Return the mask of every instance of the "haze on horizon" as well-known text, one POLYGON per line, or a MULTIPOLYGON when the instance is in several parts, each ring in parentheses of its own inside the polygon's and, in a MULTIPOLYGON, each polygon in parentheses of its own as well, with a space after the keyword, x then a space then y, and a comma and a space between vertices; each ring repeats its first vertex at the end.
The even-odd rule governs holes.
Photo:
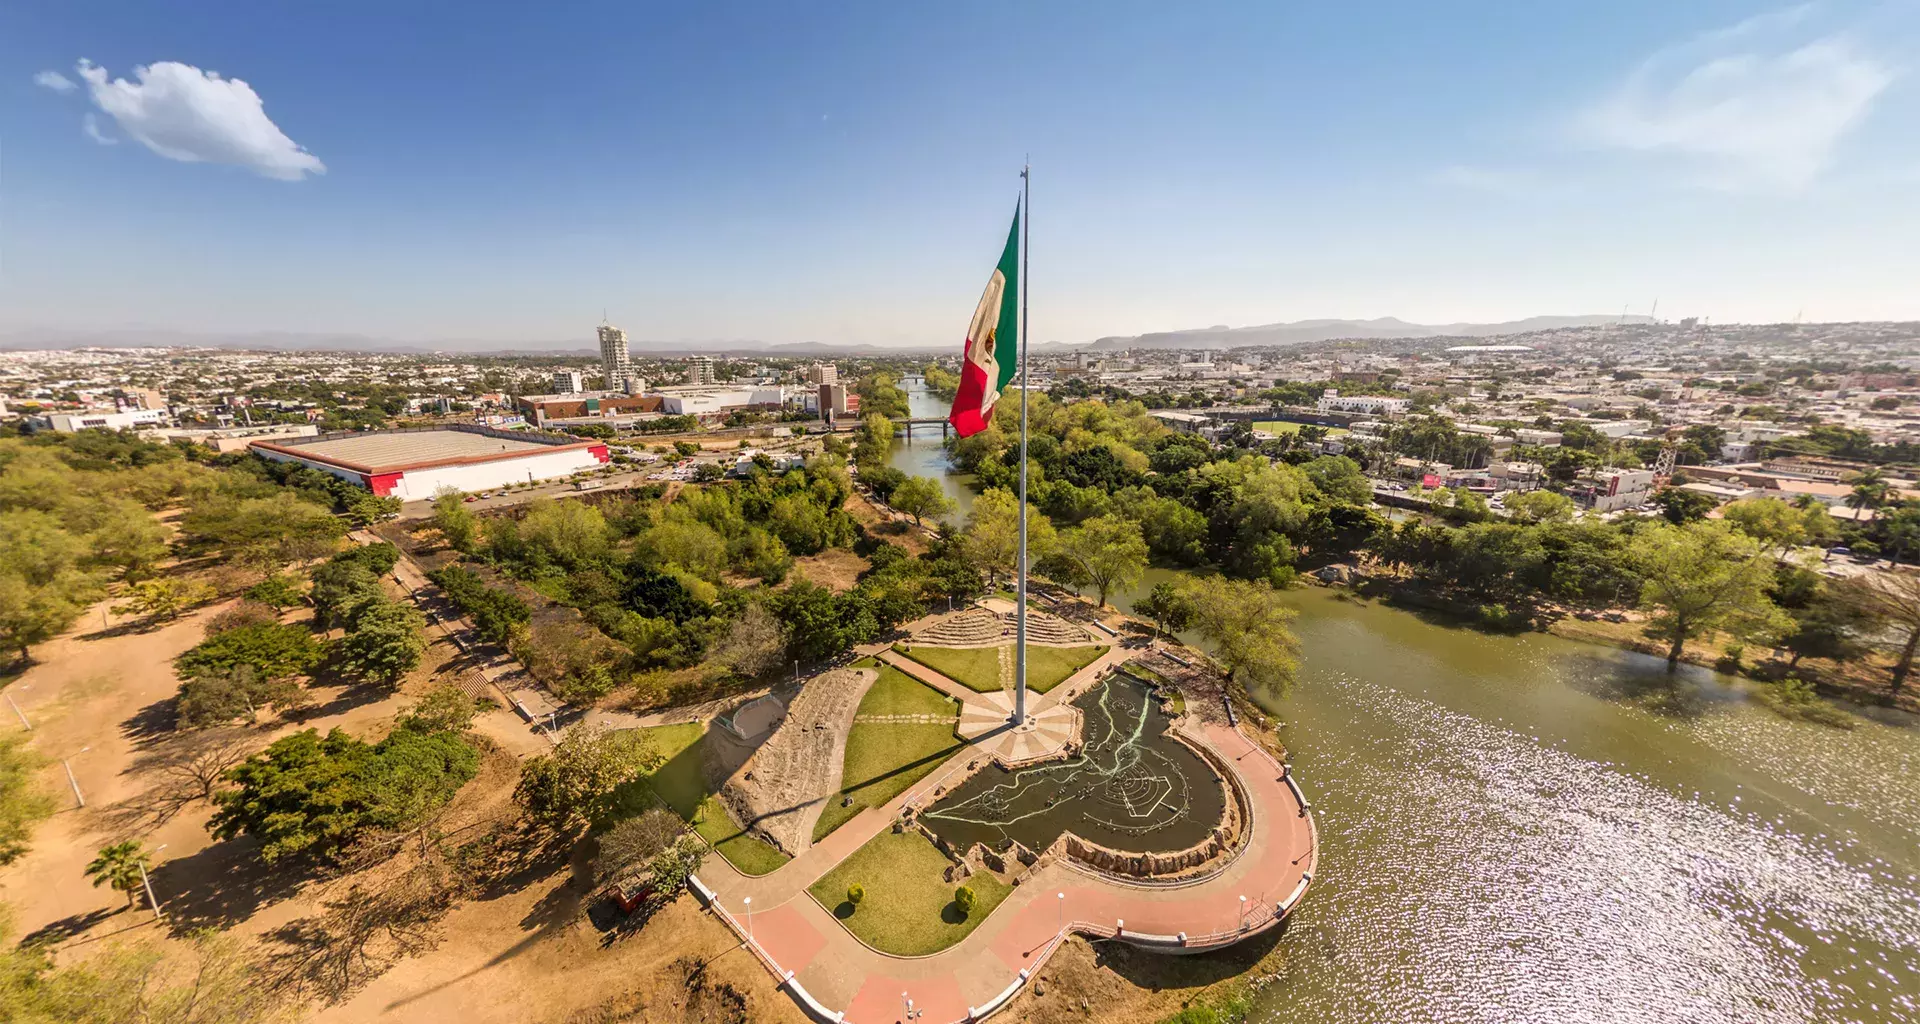
POLYGON ((1920 99, 1909 64, 1920 40, 1920 5, 1838 1, 1793 7, 1713 0, 1683 6, 1628 0, 1602 8, 1441 10, 1402 1, 1367 10, 1282 10, 1246 4, 941 11, 862 3, 828 11, 772 5, 662 12, 602 3, 557 14, 490 2, 465 7, 456 46, 441 15, 352 2, 312 11, 231 3, 0 9, 5 202, 0 251, 0 333, 148 328, 207 335, 279 332, 368 336, 403 343, 586 344, 603 311, 638 341, 955 345, 1006 230, 1023 155, 1034 160, 1033 338, 1037 342, 1324 318, 1491 323, 1544 315, 1662 314, 1750 322, 1920 319, 1920 206, 1920 99))

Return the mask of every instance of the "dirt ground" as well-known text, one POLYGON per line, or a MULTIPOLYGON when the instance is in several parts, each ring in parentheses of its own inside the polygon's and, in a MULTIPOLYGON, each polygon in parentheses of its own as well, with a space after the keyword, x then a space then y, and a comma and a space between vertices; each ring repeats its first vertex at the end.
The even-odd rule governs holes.
POLYGON ((868 561, 849 549, 829 548, 815 555, 797 558, 793 562, 792 576, 803 576, 815 584, 826 587, 836 593, 851 590, 858 581, 858 576, 869 568, 868 561))
MULTIPOLYGON (((54 940, 60 960, 83 958, 103 942, 151 939, 174 945, 193 928, 214 927, 251 939, 319 911, 319 899, 353 879, 322 883, 298 870, 261 868, 243 840, 215 842, 204 829, 212 808, 202 800, 155 814, 152 798, 162 782, 143 765, 180 738, 172 731, 173 657, 201 640, 206 620, 230 604, 222 601, 153 629, 121 621, 96 606, 74 632, 35 649, 36 663, 6 690, 33 722, 32 746, 52 761, 40 781, 67 806, 37 829, 29 853, 0 872, 0 899, 12 908, 18 936, 54 940), (120 893, 91 886, 81 870, 102 845, 135 835, 157 850, 151 881, 169 916, 160 923, 144 908, 130 910, 120 893), (67 757, 87 806, 76 808, 59 758, 67 757)), ((580 912, 583 893, 568 865, 553 865, 500 895, 487 894, 458 906, 443 920, 438 948, 399 963, 343 1004, 313 1007, 321 1021, 458 1021, 462 1024, 582 1024, 589 1021, 801 1021, 805 1019, 721 925, 684 897, 639 930, 608 943, 580 912)), ((397 693, 316 687, 319 704, 303 721, 238 731, 259 748, 295 728, 339 728, 369 739, 385 734, 394 715, 420 692, 459 669, 456 651, 442 639, 397 693)), ((480 777, 463 790, 449 814, 450 826, 497 816, 509 798, 519 759, 549 747, 509 712, 493 710, 475 723, 490 742, 480 777)), ((0 728, 20 729, 10 712, 0 728)))
POLYGON ((1179 957, 1140 951, 1118 943, 1073 938, 1050 958, 1033 982, 1001 1013, 1004 1019, 1022 1024, 1062 1024, 1092 1020, 1105 1024, 1155 1024, 1196 1003, 1216 1006, 1244 992, 1260 978, 1285 972, 1288 947, 1277 939, 1282 929, 1217 953, 1179 957))
POLYGON ((910 520, 876 504, 864 494, 856 489, 844 506, 854 520, 863 525, 873 537, 901 546, 917 557, 930 547, 926 533, 912 525, 910 520))

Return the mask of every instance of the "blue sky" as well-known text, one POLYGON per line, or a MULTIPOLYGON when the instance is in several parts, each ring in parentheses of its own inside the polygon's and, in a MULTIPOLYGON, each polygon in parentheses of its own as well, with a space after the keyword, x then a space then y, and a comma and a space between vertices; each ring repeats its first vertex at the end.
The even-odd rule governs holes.
POLYGON ((356 332, 392 338, 588 343, 603 308, 637 339, 957 343, 1004 234, 1025 153, 1034 160, 1033 317, 1035 341, 1317 317, 1397 316, 1423 323, 1646 309, 1731 320, 1920 318, 1919 0, 1782 7, 1728 2, 1254 4, 269 4, 149 2, 4 5, 0 22, 0 328, 157 326, 184 330, 356 332))

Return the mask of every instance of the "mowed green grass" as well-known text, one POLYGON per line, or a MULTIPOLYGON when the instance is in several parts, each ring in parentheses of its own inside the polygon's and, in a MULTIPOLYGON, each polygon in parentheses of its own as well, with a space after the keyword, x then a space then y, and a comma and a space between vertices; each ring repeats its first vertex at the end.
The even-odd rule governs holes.
POLYGON ((933 771, 963 746, 953 731, 959 715, 959 703, 889 666, 880 666, 879 677, 860 702, 856 716, 912 714, 940 715, 944 721, 931 723, 856 721, 848 736, 840 791, 831 796, 814 827, 813 842, 818 842, 869 806, 881 806, 933 771))
POLYGON ((893 648, 896 652, 919 664, 923 665, 977 692, 999 692, 1001 688, 998 647, 962 648, 898 644, 893 648))
POLYGON ((1108 648, 1095 645, 1065 648, 1029 645, 1028 650, 1027 680, 1029 689, 1039 693, 1045 693, 1102 655, 1108 648))
POLYGON ((923 956, 943 950, 962 940, 1003 901, 1013 888, 986 873, 977 873, 963 883, 975 892, 978 902, 972 914, 962 917, 954 900, 955 886, 944 881, 942 875, 950 862, 917 830, 896 834, 886 830, 876 836, 808 888, 810 894, 858 938, 882 952, 902 956, 923 956), (847 889, 855 883, 864 887, 864 899, 856 908, 846 900, 847 889))
MULTIPOLYGON (((737 869, 748 875, 762 875, 786 863, 789 858, 774 847, 746 833, 709 788, 701 763, 700 745, 705 736, 706 724, 695 722, 636 730, 667 758, 666 762, 641 782, 684 819, 690 822, 698 833, 737 869)), ((616 796, 622 814, 638 814, 646 809, 644 793, 632 792, 616 796)))
MULTIPOLYGON (((920 645, 896 645, 893 650, 919 664, 924 665, 978 692, 998 692, 1004 689, 1000 681, 999 648, 954 648, 920 645)), ((1029 644, 1028 649, 1027 681, 1029 689, 1038 693, 1045 693, 1100 656, 1107 649, 1097 645, 1063 648, 1029 644)))
MULTIPOLYGON (((1252 424, 1253 429, 1270 433, 1277 435, 1298 433, 1302 427, 1309 425, 1290 421, 1257 421, 1252 424)), ((1337 427, 1324 427, 1327 436, 1338 436, 1350 433, 1347 428, 1337 427)))

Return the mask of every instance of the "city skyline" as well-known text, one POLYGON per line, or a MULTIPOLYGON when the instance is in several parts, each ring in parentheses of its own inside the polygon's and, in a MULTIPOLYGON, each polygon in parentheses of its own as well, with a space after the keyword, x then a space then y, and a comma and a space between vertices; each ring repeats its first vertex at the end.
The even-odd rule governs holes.
POLYGON ((355 334, 413 344, 464 338, 492 347, 594 344, 579 326, 602 308, 641 345, 792 344, 953 345, 1016 191, 1020 159, 1035 161, 1034 342, 1330 317, 1440 323, 1648 311, 1726 321, 1920 319, 1909 239, 1920 221, 1906 198, 1920 173, 1911 75, 1912 4, 1757 5, 1714 1, 1678 11, 1650 3, 1523 15, 1399 6, 1369 16, 1234 8, 974 13, 746 10, 675 16, 599 7, 562 22, 511 9, 475 7, 450 46, 436 17, 381 15, 349 7, 320 14, 231 8, 7 11, 0 46, 17 75, 0 89, 7 243, 0 253, 0 333, 146 328, 187 333, 355 334))

